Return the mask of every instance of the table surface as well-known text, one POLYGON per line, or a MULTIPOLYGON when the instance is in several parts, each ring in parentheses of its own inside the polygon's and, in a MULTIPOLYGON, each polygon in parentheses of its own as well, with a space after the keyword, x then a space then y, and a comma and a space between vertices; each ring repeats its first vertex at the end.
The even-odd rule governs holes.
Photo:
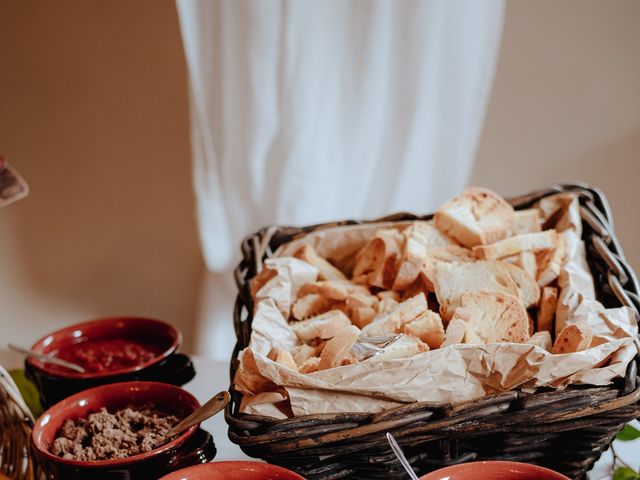
MULTIPOLYGON (((229 385, 228 363, 195 356, 193 359, 197 374, 193 380, 183 387, 190 392, 202 403, 206 401, 220 391, 227 390, 229 385)), ((230 442, 227 435, 227 427, 223 415, 219 414, 203 423, 203 428, 211 432, 215 440, 217 451, 216 460, 241 460, 250 458, 243 453, 238 446, 230 442)), ((630 442, 614 442, 614 447, 619 457, 636 470, 640 469, 640 439, 630 442)), ((611 469, 612 455, 610 450, 603 454, 600 459, 589 473, 589 480, 605 480, 611 478, 611 469)), ((0 364, 8 368, 15 368, 21 366, 22 358, 12 352, 0 347, 0 364)))

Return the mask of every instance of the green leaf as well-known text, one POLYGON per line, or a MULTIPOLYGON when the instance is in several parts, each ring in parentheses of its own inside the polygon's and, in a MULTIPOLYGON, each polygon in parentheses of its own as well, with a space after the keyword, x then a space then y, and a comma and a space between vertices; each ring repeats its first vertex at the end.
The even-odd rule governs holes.
POLYGON ((39 393, 35 385, 27 379, 23 370, 11 370, 9 373, 13 379, 24 399, 27 406, 31 411, 35 418, 37 418, 42 414, 44 410, 41 404, 39 393))
POLYGON ((629 468, 625 467, 620 467, 615 470, 613 475, 612 480, 640 480, 640 475, 636 472, 629 468))
POLYGON ((617 435, 617 440, 624 441, 629 441, 634 440, 640 437, 640 430, 637 429, 628 424, 623 427, 617 435))

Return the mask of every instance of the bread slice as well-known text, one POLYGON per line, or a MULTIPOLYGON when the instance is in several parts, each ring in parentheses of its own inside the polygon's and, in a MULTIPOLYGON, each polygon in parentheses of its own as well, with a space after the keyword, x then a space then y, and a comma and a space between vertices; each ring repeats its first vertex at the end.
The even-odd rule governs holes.
POLYGON ((320 356, 319 370, 322 370, 339 366, 346 357, 350 355, 351 349, 357 340, 360 334, 360 329, 352 325, 341 328, 334 337, 327 342, 320 356))
POLYGON ((277 271, 273 269, 263 268, 260 272, 249 281, 249 287, 251 296, 255 300, 259 291, 264 286, 273 278, 277 275, 277 271))
POLYGON ((541 231, 541 221, 538 209, 528 209, 526 210, 520 210, 515 212, 515 220, 512 231, 514 235, 539 232, 541 231))
POLYGON ((428 309, 425 294, 421 293, 418 295, 398 304, 389 310, 378 314, 370 324, 363 328, 362 333, 367 336, 382 336, 390 334, 400 330, 405 324, 416 318, 428 309))
POLYGON ((307 262, 315 267, 319 270, 318 278, 321 280, 347 280, 347 277, 341 271, 319 255, 313 247, 309 245, 303 245, 294 255, 295 257, 307 262))
POLYGON ((573 353, 585 350, 589 348, 593 339, 593 333, 590 327, 585 324, 570 324, 565 326, 557 337, 554 345, 552 351, 553 354, 573 353))
POLYGON ((429 346, 416 337, 408 335, 402 335, 398 340, 387 347, 381 352, 370 358, 364 361, 367 362, 388 360, 408 358, 424 352, 429 351, 429 346))
POLYGON ((309 282, 302 287, 297 295, 303 295, 311 293, 316 293, 328 299, 339 301, 344 301, 351 296, 356 295, 372 295, 366 286, 354 284, 349 281, 337 280, 332 281, 325 281, 309 282))
POLYGON ((386 297, 378 302, 374 308, 377 314, 386 312, 390 310, 399 304, 400 302, 390 297, 386 297))
POLYGON ((351 315, 351 320, 358 328, 362 329, 371 323, 375 317, 377 313, 372 307, 359 307, 352 310, 351 315))
POLYGON ((405 239, 403 247, 403 252, 400 266, 393 285, 393 290, 405 290, 414 282, 424 267, 428 249, 456 245, 454 241, 442 234, 433 224, 433 222, 421 221, 416 221, 409 227, 402 232, 405 239))
POLYGON ((444 340, 445 332, 442 320, 439 315, 435 312, 427 310, 413 320, 405 324, 402 330, 404 334, 415 336, 428 345, 430 349, 435 349, 440 347, 444 340))
POLYGON ((542 290, 538 313, 537 322, 538 331, 546 331, 550 332, 554 331, 553 322, 555 318, 558 296, 558 289, 554 287, 544 287, 542 290))
POLYGON ((293 317, 298 320, 303 320, 320 314, 329 310, 334 306, 335 302, 317 293, 309 293, 301 297, 294 302, 291 312, 293 317))
POLYGON ((356 255, 356 260, 353 271, 353 281, 357 283, 363 283, 385 289, 390 289, 393 284, 397 271, 401 255, 401 252, 404 239, 401 233, 396 229, 391 228, 378 231, 375 237, 368 242, 356 255))
POLYGON ((496 193, 486 189, 474 187, 470 187, 443 205, 434 216, 436 227, 448 236, 453 238, 463 245, 469 248, 479 245, 490 244, 508 237, 511 233, 515 218, 515 212, 512 206, 496 193))
POLYGON ((525 251, 539 251, 547 249, 555 248, 558 242, 558 233, 554 230, 547 230, 543 232, 528 233, 515 236, 499 241, 489 245, 480 245, 473 247, 473 253, 475 258, 480 259, 497 259, 518 254, 525 251))
POLYGON ((538 273, 537 282, 540 287, 548 285, 556 279, 560 273, 562 268, 567 261, 568 253, 568 247, 566 239, 563 235, 558 235, 558 241, 556 247, 550 250, 540 252, 537 254, 538 262, 538 273))
POLYGON ((296 371, 299 369, 294 359, 289 351, 275 347, 270 350, 267 357, 279 364, 296 371))
POLYGON ((383 300, 389 298, 395 301, 395 302, 399 302, 400 300, 400 295, 398 292, 391 290, 385 290, 377 293, 376 292, 376 296, 379 300, 383 300))
POLYGON ((296 365, 300 366, 310 358, 314 357, 316 355, 316 351, 315 347, 305 344, 297 346, 291 351, 291 354, 296 364, 296 365))
POLYGON ((529 274, 531 278, 536 279, 537 277, 537 259, 535 253, 532 251, 524 251, 516 256, 516 260, 515 265, 520 267, 527 273, 529 274))
POLYGON ((526 310, 517 297, 496 292, 488 291, 478 291, 471 293, 466 293, 462 295, 459 308, 454 311, 453 320, 461 319, 467 322, 483 343, 509 342, 522 343, 529 339, 529 319, 526 310))
POLYGON ((321 315, 289 324, 300 340, 313 340, 314 338, 327 339, 334 337, 341 328, 352 325, 349 319, 341 310, 332 310, 321 315))
MULTIPOLYGON (((466 318, 457 318, 450 321, 446 329, 444 340, 441 346, 441 348, 457 344, 467 343, 467 331, 471 328, 466 318)), ((469 338, 474 338, 476 337, 475 333, 471 333, 469 338)))
POLYGON ((550 332, 546 331, 540 331, 535 333, 528 339, 526 343, 532 344, 537 346, 551 353, 552 347, 552 340, 550 332))
POLYGON ((504 262, 492 260, 465 263, 438 263, 434 279, 435 292, 440 306, 440 312, 444 320, 451 318, 455 309, 460 305, 461 296, 465 293, 486 290, 498 292, 520 298, 525 306, 536 305, 539 299, 539 289, 535 281, 519 267, 504 262))
POLYGON ((457 246, 450 246, 448 247, 440 247, 428 250, 422 273, 423 273, 424 281, 426 286, 429 291, 434 292, 435 288, 433 284, 433 280, 436 268, 439 263, 465 263, 474 261, 472 250, 457 246))

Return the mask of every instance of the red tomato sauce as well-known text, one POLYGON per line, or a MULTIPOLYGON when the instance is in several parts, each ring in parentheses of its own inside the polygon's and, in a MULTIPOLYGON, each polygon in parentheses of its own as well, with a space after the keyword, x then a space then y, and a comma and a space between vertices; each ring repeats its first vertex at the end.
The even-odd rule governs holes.
POLYGON ((96 339, 69 345, 64 347, 57 352, 56 357, 76 364, 84 368, 87 372, 98 373, 133 368, 140 366, 148 362, 160 353, 138 341, 126 339, 96 339))

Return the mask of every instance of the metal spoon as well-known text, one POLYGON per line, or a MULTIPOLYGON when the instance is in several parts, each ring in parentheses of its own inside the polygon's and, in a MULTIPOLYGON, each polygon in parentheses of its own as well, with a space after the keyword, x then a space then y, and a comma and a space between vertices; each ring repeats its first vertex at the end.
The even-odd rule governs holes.
POLYGON ((79 373, 85 373, 85 369, 79 365, 66 361, 60 359, 52 356, 41 353, 25 348, 14 345, 10 343, 8 345, 10 349, 27 355, 42 361, 48 363, 63 367, 75 371, 79 373))
POLYGON ((405 456, 401 448, 398 444, 394 438, 391 433, 387 432, 386 435, 387 439, 394 454, 395 454, 402 466, 410 476, 412 480, 419 480, 405 456))
POLYGON ((191 414, 176 425, 166 434, 165 438, 169 438, 177 435, 213 416, 225 408, 230 400, 230 395, 226 390, 217 394, 207 402, 196 410, 191 414))

